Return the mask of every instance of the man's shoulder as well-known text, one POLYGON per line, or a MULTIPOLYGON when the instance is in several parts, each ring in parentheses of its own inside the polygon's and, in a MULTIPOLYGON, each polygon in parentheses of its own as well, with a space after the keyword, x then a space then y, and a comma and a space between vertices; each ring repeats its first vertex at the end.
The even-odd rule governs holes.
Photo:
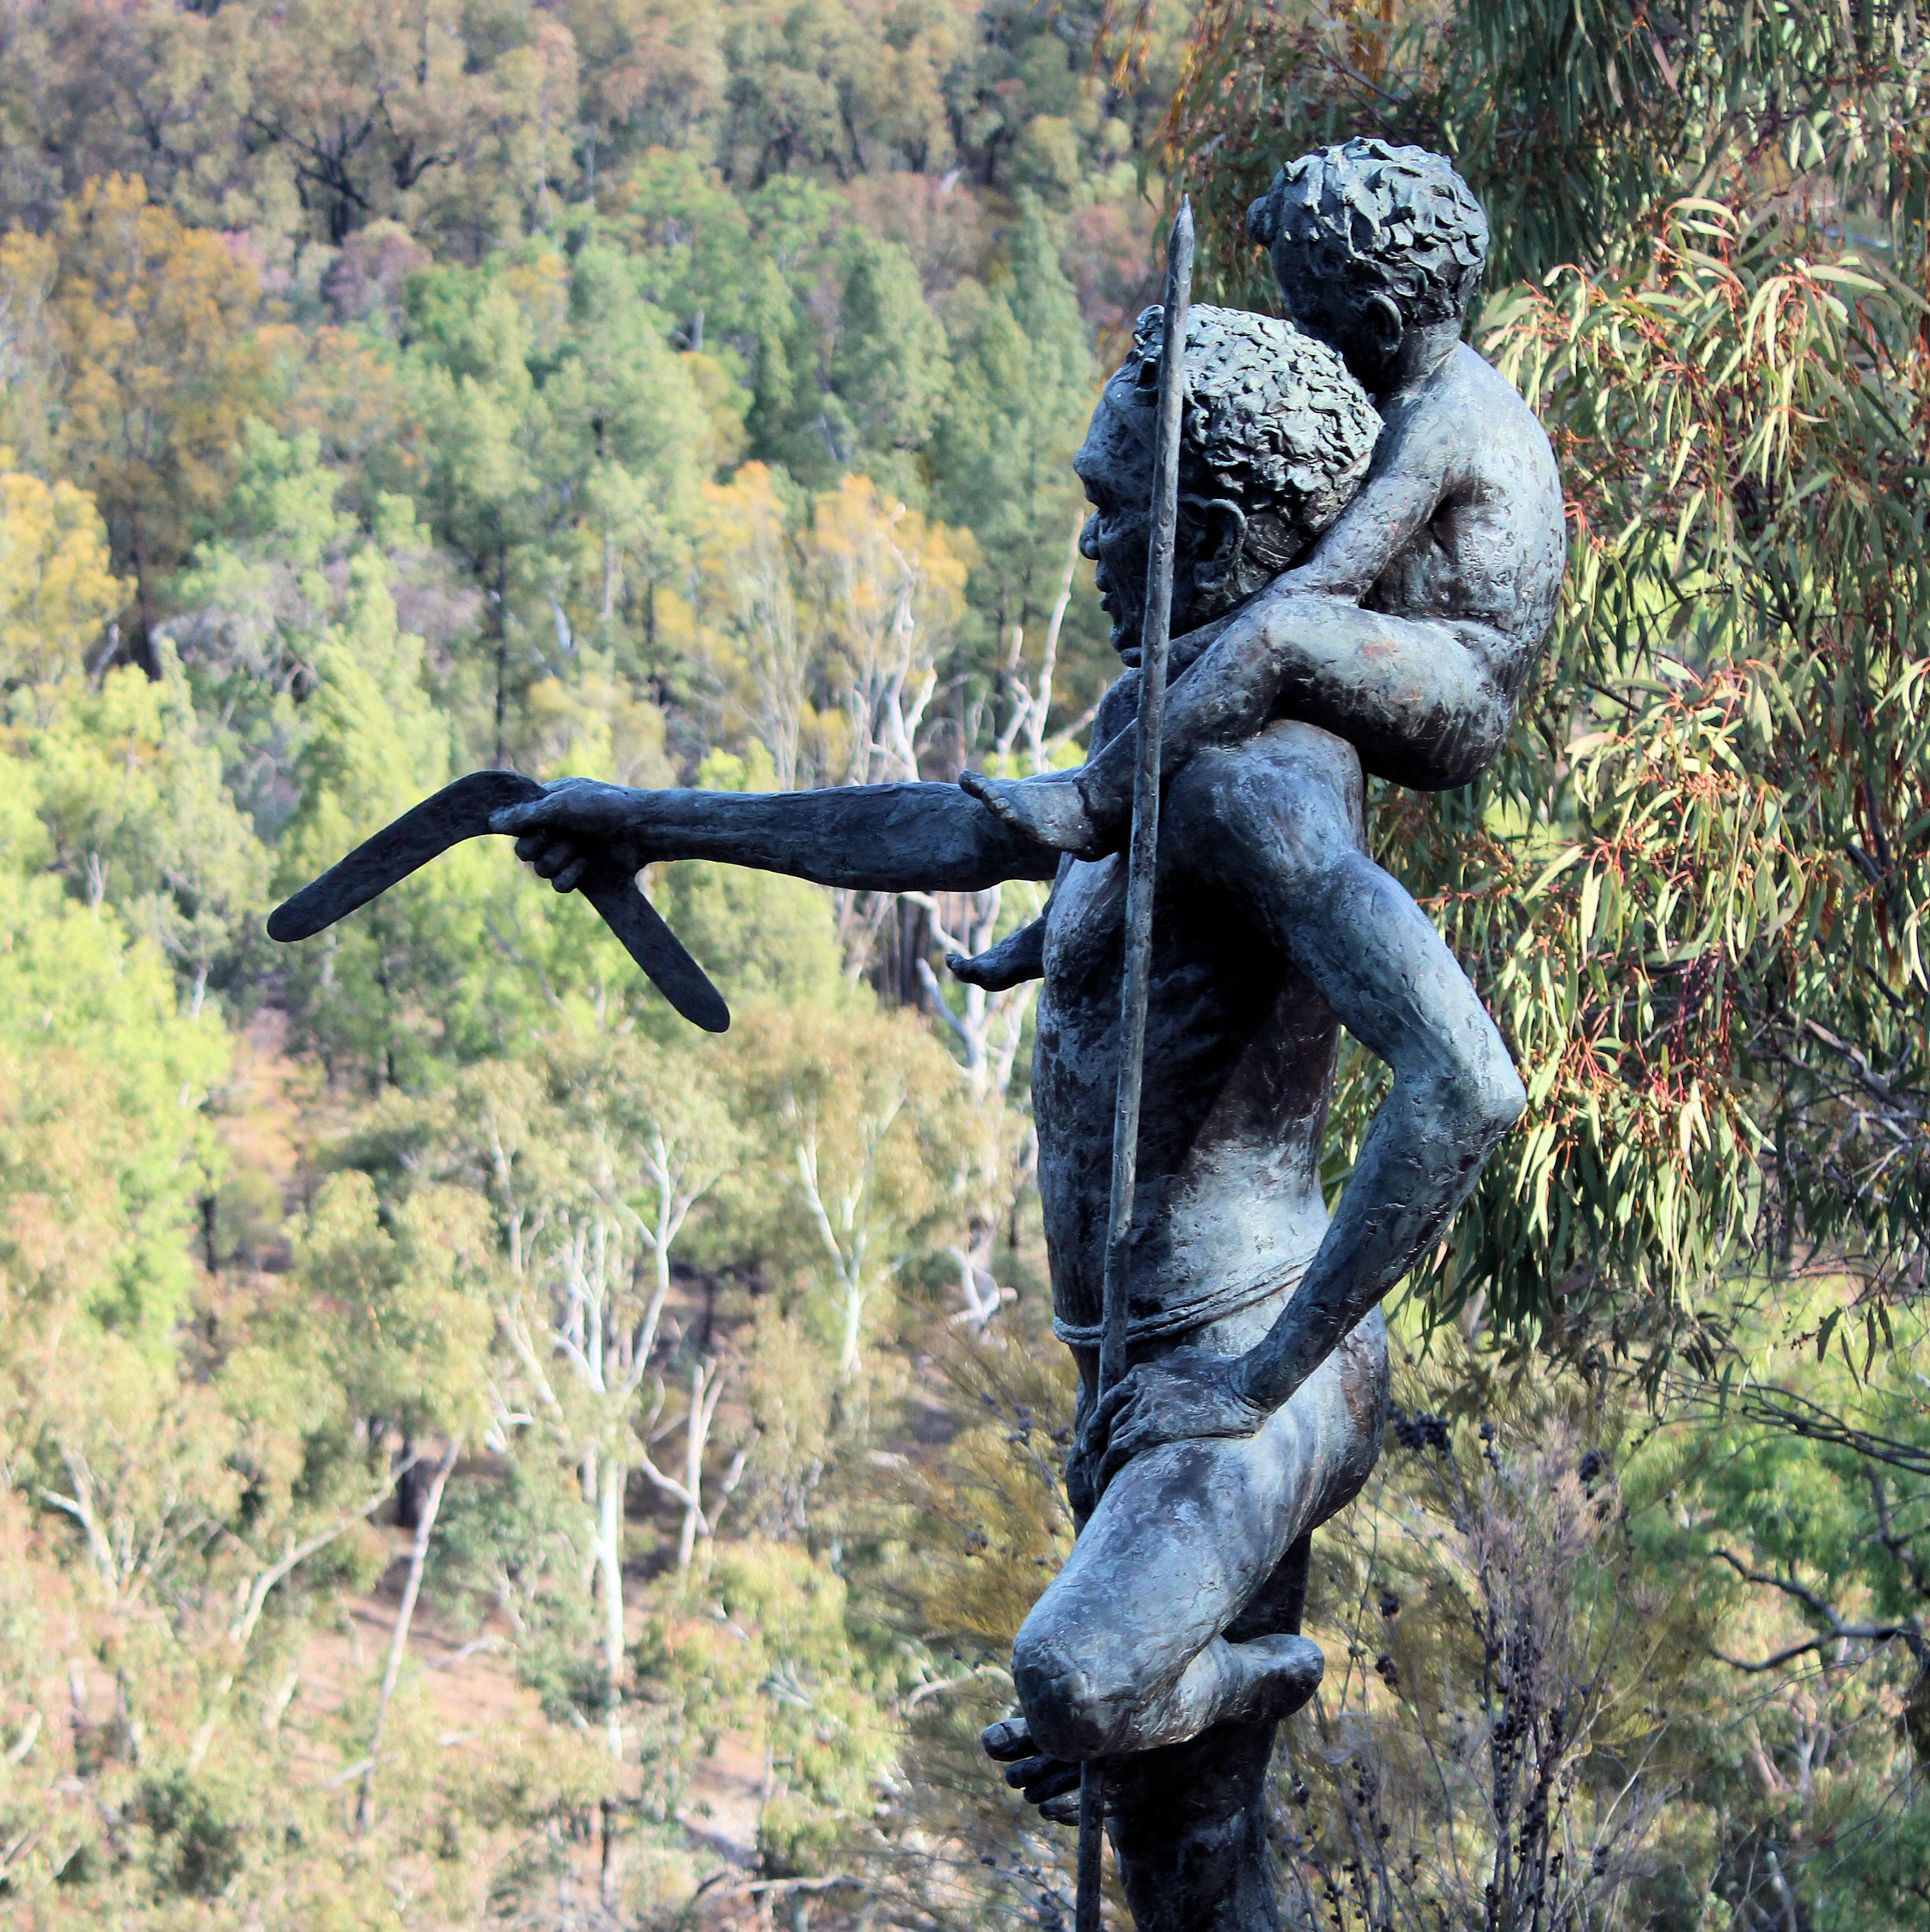
POLYGON ((1359 754, 1352 742, 1319 727, 1293 719, 1275 718, 1251 737, 1236 745, 1197 753, 1191 763, 1203 780, 1197 802, 1213 821, 1227 809, 1242 824, 1248 819, 1255 794, 1267 796, 1270 811, 1286 814, 1275 822, 1279 829, 1296 821, 1299 838, 1317 840, 1323 830, 1338 832, 1346 843, 1354 844, 1362 803, 1363 776, 1359 754))

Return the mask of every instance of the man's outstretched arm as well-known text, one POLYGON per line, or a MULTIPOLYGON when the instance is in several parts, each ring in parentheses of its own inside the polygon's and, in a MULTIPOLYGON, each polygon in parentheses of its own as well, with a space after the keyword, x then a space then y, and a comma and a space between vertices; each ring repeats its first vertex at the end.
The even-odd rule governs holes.
POLYGON ((831 886, 870 890, 979 890, 1007 879, 1052 880, 1059 856, 1029 841, 955 787, 934 783, 847 787, 793 793, 752 794, 688 790, 638 790, 577 778, 552 784, 541 799, 496 814, 492 830, 518 835, 517 851, 562 892, 574 889, 592 853, 606 850, 633 868, 655 862, 700 858, 794 876, 831 886))

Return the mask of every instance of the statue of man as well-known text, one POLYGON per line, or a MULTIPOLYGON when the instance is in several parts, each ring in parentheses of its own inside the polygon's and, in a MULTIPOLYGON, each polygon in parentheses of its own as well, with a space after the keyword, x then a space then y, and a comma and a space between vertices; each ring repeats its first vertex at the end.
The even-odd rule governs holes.
MULTIPOLYGON (((491 821, 561 891, 603 853, 629 868, 686 857, 739 863, 862 890, 978 890, 1013 877, 1056 880, 1036 948, 1043 971, 1033 1076, 1041 1189, 1057 1324, 1080 1369, 1080 1438, 1068 1478, 1083 1526, 1073 1554, 1019 1633, 1013 1664, 1024 1721, 994 1727, 987 1748, 1019 1759, 1029 1796, 1059 1808, 1081 1760, 1110 1756, 1113 1842, 1140 1928, 1263 1927, 1275 1923, 1262 1795, 1274 1726, 1318 1682, 1319 1654, 1296 1631, 1309 1530, 1357 1492, 1378 1454, 1388 1384, 1380 1298, 1440 1235, 1524 1096, 1494 1026, 1427 918, 1366 854, 1359 754, 1314 724, 1275 718, 1230 747, 1200 746, 1170 783, 1162 819, 1129 1297, 1132 1374, 1099 1414, 1094 1390, 1121 1018, 1125 860, 1061 859, 956 786, 913 783, 767 796, 631 790, 571 779, 491 821), (1392 1084, 1331 1220, 1319 1184, 1325 1120, 1341 1025, 1391 1067, 1392 1084)), ((1336 354, 1282 325, 1197 308, 1188 328, 1188 377, 1234 369, 1185 419, 1172 628, 1194 629, 1249 602, 1301 553, 1365 465, 1359 398, 1336 354)), ((1107 388, 1076 464, 1095 508, 1085 544, 1101 562, 1117 644, 1137 643, 1153 440, 1147 331, 1107 388)), ((1094 756, 1133 724, 1130 680, 1120 681, 1095 720, 1094 756)))

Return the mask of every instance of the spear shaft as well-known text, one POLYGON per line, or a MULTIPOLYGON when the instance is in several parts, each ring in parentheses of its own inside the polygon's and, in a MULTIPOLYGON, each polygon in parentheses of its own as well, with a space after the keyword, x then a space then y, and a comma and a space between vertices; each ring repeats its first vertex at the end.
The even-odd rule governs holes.
MULTIPOLYGON (((1121 1034, 1097 1394, 1102 1394, 1125 1373, 1130 1259, 1156 867, 1162 731, 1174 568, 1184 350, 1194 253, 1194 229, 1189 200, 1183 197, 1169 236, 1157 405, 1157 434, 1147 586, 1141 645, 1135 769, 1128 860, 1121 1034)), ((1092 1758, 1083 1765, 1080 1791, 1075 1932, 1100 1932, 1104 1760, 1092 1758)))

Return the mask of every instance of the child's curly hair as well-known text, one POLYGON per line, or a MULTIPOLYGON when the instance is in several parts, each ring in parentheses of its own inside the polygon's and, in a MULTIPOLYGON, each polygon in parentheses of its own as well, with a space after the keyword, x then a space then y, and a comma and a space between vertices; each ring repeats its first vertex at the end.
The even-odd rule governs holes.
POLYGON ((1458 319, 1464 313, 1479 281, 1490 240, 1486 219, 1469 188, 1446 158, 1425 149, 1368 137, 1315 151, 1281 168, 1267 194, 1251 204, 1246 219, 1251 239, 1272 250, 1278 273, 1282 242, 1314 278, 1341 280, 1384 292, 1393 299, 1409 326, 1458 319))
MULTIPOLYGON (((1232 499, 1252 518, 1269 513, 1308 542, 1334 520, 1366 470, 1381 423, 1368 396, 1337 352, 1275 317, 1201 304, 1188 309, 1181 442, 1181 489, 1186 496, 1232 499)), ((1155 304, 1139 316, 1131 352, 1120 373, 1147 401, 1155 391, 1163 339, 1164 310, 1155 304)))

